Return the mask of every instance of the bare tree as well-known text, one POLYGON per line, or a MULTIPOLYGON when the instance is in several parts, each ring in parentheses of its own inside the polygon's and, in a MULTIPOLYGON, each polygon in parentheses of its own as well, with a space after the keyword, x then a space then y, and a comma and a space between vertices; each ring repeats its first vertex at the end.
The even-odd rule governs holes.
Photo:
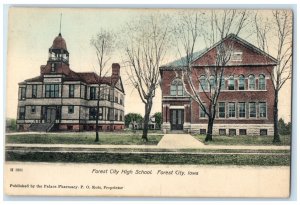
POLYGON ((97 98, 96 117, 96 135, 95 142, 99 142, 99 117, 101 94, 101 89, 102 81, 103 77, 107 75, 108 70, 105 69, 106 67, 107 62, 110 60, 110 56, 114 48, 115 38, 114 34, 110 31, 108 31, 104 29, 100 30, 96 36, 92 38, 90 42, 93 47, 95 48, 98 62, 98 76, 96 76, 98 86, 96 100, 97 98))
POLYGON ((183 67, 180 74, 184 85, 185 91, 193 100, 197 102, 208 118, 208 126, 205 141, 211 141, 214 121, 216 116, 217 103, 222 87, 224 70, 231 57, 233 46, 229 41, 224 40, 233 34, 238 35, 242 29, 246 26, 248 17, 247 12, 240 10, 212 10, 208 12, 200 11, 193 11, 189 13, 180 14, 179 24, 175 26, 175 35, 178 42, 178 52, 182 58, 182 63, 183 67), (205 68, 196 68, 192 65, 199 55, 195 50, 201 39, 205 42, 207 47, 216 49, 215 56, 212 57, 214 62, 209 64, 209 66, 205 68), (205 73, 205 83, 201 82, 200 74, 203 74, 203 69, 205 73), (206 89, 203 85, 207 83, 209 87, 206 89), (207 106, 205 102, 208 102, 207 106))
POLYGON ((271 78, 274 91, 274 104, 273 108, 274 122, 274 135, 273 142, 277 143, 281 141, 280 139, 278 123, 278 100, 279 92, 284 84, 291 78, 292 70, 292 12, 289 10, 276 10, 272 12, 272 16, 268 19, 265 18, 259 10, 255 16, 255 28, 257 39, 258 44, 260 48, 268 53, 272 53, 272 50, 275 50, 274 55, 277 60, 277 64, 274 69, 268 70, 271 78))
POLYGON ((124 47, 125 47, 126 58, 125 63, 129 68, 128 75, 133 86, 137 90, 141 100, 144 104, 145 108, 144 123, 142 138, 143 140, 148 141, 147 135, 148 133, 148 125, 154 97, 155 97, 157 87, 159 86, 159 78, 160 76, 159 69, 168 49, 170 39, 169 28, 166 21, 167 16, 160 15, 159 12, 151 15, 145 15, 128 23, 126 29, 126 36, 127 36, 124 47))

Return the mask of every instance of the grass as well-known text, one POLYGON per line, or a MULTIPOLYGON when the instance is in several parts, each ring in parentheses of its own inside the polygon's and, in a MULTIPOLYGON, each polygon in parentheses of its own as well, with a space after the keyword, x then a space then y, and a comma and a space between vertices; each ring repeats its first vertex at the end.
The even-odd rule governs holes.
POLYGON ((148 136, 148 142, 143 142, 140 134, 136 134, 108 133, 99 133, 100 142, 95 142, 95 133, 56 133, 54 134, 26 134, 6 135, 6 143, 34 144, 98 144, 121 145, 140 145, 144 144, 151 145, 155 145, 159 142, 163 135, 155 134, 148 136))
POLYGON ((6 151, 6 161, 20 161, 43 162, 52 162, 59 163, 57 162, 70 163, 115 163, 138 164, 192 164, 215 165, 247 165, 270 166, 290 166, 290 154, 280 155, 262 155, 248 154, 244 155, 234 154, 220 155, 208 154, 161 154, 145 153, 141 154, 137 153, 84 153, 62 152, 38 152, 40 153, 32 152, 20 152, 6 151))
POLYGON ((195 135, 195 137, 204 143, 214 145, 271 145, 288 146, 290 145, 291 137, 288 135, 281 136, 281 143, 278 143, 274 144, 273 141, 273 136, 213 136, 213 141, 209 142, 205 142, 205 135, 195 135))

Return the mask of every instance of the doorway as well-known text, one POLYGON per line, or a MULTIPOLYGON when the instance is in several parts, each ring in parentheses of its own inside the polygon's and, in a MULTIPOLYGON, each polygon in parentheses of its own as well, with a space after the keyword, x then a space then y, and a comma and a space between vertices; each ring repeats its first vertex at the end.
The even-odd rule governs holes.
POLYGON ((171 121, 170 119, 171 125, 171 130, 183 130, 184 116, 184 110, 182 109, 172 109, 170 113, 171 116, 170 117, 171 121))
POLYGON ((46 111, 46 122, 49 123, 55 122, 56 118, 56 115, 57 111, 56 107, 48 107, 46 111))

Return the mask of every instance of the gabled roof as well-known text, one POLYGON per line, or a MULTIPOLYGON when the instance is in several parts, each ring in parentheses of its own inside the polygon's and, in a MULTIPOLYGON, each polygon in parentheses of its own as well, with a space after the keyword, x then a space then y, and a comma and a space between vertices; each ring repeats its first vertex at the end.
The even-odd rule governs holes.
MULTIPOLYGON (((161 66, 162 67, 182 67, 187 65, 187 63, 186 56, 182 57, 181 58, 166 64, 161 66)), ((204 49, 193 53, 193 56, 192 61, 196 60, 206 49, 204 49)))
MULTIPOLYGON (((193 62, 195 62, 224 41, 228 39, 234 40, 235 41, 248 48, 255 52, 267 57, 276 64, 277 64, 277 60, 273 57, 267 53, 258 48, 252 44, 234 34, 229 34, 227 37, 211 46, 210 48, 204 49, 193 54, 193 62)), ((186 57, 185 55, 184 57, 183 57, 172 62, 167 64, 160 67, 161 70, 168 69, 180 69, 183 67, 187 66, 186 57)))

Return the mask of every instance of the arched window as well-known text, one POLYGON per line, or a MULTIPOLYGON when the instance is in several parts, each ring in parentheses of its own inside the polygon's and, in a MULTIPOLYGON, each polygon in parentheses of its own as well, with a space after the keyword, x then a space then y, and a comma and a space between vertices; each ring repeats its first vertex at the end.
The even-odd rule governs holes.
POLYGON ((255 76, 251 74, 250 76, 249 74, 248 81, 249 81, 248 84, 249 84, 248 89, 251 90, 255 90, 255 76))
POLYGON ((235 90, 235 86, 234 83, 235 85, 234 81, 234 77, 232 76, 230 76, 228 82, 228 90, 235 90))
POLYGON ((205 76, 201 76, 200 79, 200 90, 207 90, 207 84, 206 77, 205 76))
POLYGON ((240 74, 238 83, 239 85, 239 90, 245 90, 245 78, 242 74, 241 76, 240 74))
POLYGON ((181 80, 179 79, 174 79, 171 84, 170 91, 171 96, 182 96, 183 94, 183 85, 181 80))
POLYGON ((259 82, 258 89, 261 90, 265 90, 266 89, 265 76, 262 74, 260 74, 259 77, 259 82))
POLYGON ((210 89, 213 90, 215 89, 215 77, 213 76, 211 76, 209 80, 210 85, 210 89))

